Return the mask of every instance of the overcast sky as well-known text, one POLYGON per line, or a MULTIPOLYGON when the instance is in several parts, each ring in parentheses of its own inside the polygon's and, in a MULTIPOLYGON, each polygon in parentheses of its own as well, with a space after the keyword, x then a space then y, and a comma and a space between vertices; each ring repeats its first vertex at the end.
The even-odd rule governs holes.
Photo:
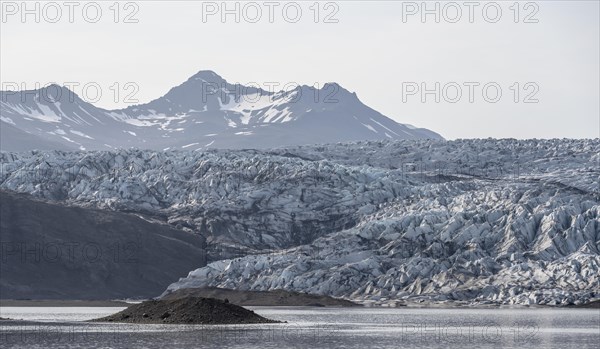
MULTIPOLYGON (((95 83, 102 88, 102 98, 95 104, 108 109, 127 106, 125 98, 132 91, 141 104, 158 97, 200 70, 213 70, 230 82, 267 84, 273 82, 313 85, 334 82, 357 94, 364 103, 397 121, 431 129, 449 139, 494 137, 535 138, 592 138, 600 136, 599 86, 600 36, 598 1, 540 1, 515 7, 512 1, 489 4, 482 2, 471 8, 457 1, 462 15, 458 20, 456 6, 440 2, 440 23, 436 23, 433 13, 422 22, 420 3, 382 1, 322 2, 315 7, 313 0, 285 6, 285 1, 269 8, 264 2, 240 3, 240 24, 231 13, 222 22, 220 2, 152 1, 121 3, 117 14, 113 2, 98 2, 103 15, 95 16, 96 4, 88 5, 84 16, 84 1, 74 8, 70 24, 69 8, 61 5, 62 17, 57 19, 55 6, 40 3, 40 23, 36 23, 33 14, 27 15, 23 24, 21 2, 3 2, 0 36, 0 79, 5 87, 16 82, 31 90, 36 84, 76 82, 81 85, 95 83), (422 95, 422 87, 435 91, 436 82, 440 87, 438 104, 434 93, 422 95), (115 82, 120 84, 118 102, 114 101, 115 82), (126 82, 134 82, 139 90, 124 87, 126 82), (496 14, 498 6, 502 12, 500 18, 496 14), (257 18, 257 6, 263 13, 257 18), (303 14, 296 16, 298 6, 303 14), (496 96, 498 87, 503 95, 496 96)), ((435 3, 429 2, 429 9, 434 9, 435 3)), ((82 88, 73 88, 79 95, 82 88)))

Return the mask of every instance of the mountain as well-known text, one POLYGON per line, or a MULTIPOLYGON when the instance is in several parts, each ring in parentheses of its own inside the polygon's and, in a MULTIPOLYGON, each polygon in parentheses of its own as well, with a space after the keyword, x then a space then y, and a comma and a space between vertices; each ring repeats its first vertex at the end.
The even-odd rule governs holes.
MULTIPOLYGON (((0 112, 1 128, 14 128, 26 134, 28 138, 36 139, 29 142, 33 144, 42 143, 43 148, 33 148, 27 149, 72 149, 76 150, 99 149, 109 149, 113 147, 126 147, 138 145, 137 140, 128 132, 128 126, 108 111, 94 106, 86 102, 69 89, 54 84, 38 90, 31 90, 15 92, 11 91, 0 91, 0 112), (61 144, 53 147, 49 144, 61 144)), ((14 142, 10 138, 2 140, 2 150, 11 151, 21 150, 24 142, 14 142)))
POLYGON ((146 298, 155 296, 172 282, 185 275, 191 269, 205 264, 204 253, 205 241, 202 236, 179 231, 167 225, 148 222, 136 215, 64 205, 60 203, 44 202, 27 195, 1 190, 0 195, 0 236, 2 243, 0 270, 2 277, 0 281, 0 299, 86 299, 146 298))
POLYGON ((0 125, 0 150, 21 151, 29 151, 33 149, 42 150, 78 150, 75 147, 56 141, 26 132, 8 123, 2 122, 0 125))
MULTIPOLYGON (((363 302, 424 301, 512 304, 558 304, 581 303, 600 297, 598 287, 600 267, 600 140, 543 140, 485 139, 449 141, 427 140, 377 141, 300 146, 260 150, 160 151, 123 149, 114 151, 72 152, 52 151, 16 153, 0 152, 0 188, 29 194, 54 202, 109 211, 140 212, 146 216, 161 217, 176 229, 206 236, 208 264, 169 286, 168 292, 186 288, 213 287, 261 291, 279 289, 347 298, 363 302)), ((185 251, 176 255, 185 259, 185 251)))
POLYGON ((26 143, 37 149, 56 149, 105 150, 118 148, 165 149, 244 148, 266 148, 291 145, 340 142, 361 140, 442 139, 440 135, 429 130, 400 124, 363 104, 356 95, 334 83, 326 84, 321 88, 299 86, 288 91, 270 92, 259 88, 230 83, 212 71, 200 71, 180 85, 173 88, 165 95, 148 103, 117 110, 105 110, 89 104, 67 88, 55 85, 36 90, 14 92, 8 91, 0 92, 0 126, 17 129, 32 140, 21 142, 8 138, 2 142, 2 151, 20 151, 26 143))

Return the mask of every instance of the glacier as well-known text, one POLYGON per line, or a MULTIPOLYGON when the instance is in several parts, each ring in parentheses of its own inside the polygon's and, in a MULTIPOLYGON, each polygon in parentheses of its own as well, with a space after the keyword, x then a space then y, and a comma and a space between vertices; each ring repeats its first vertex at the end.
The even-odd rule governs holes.
POLYGON ((190 150, 40 151, 0 153, 0 188, 75 205, 130 212, 206 237, 209 263, 169 286, 166 293, 182 288, 210 286, 248 290, 282 289, 328 295, 366 303, 391 304, 398 302, 462 302, 473 304, 567 305, 584 303, 600 297, 600 140, 550 140, 481 139, 448 141, 432 140, 373 141, 285 147, 259 150, 190 150))

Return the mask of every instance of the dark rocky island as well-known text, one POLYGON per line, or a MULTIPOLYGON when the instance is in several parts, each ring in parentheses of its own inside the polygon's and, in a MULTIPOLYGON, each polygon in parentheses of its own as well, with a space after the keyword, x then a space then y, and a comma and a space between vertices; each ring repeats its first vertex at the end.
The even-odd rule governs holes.
POLYGON ((347 300, 334 298, 327 296, 281 290, 263 291, 247 291, 228 289, 213 287, 205 287, 201 288, 190 288, 180 289, 162 296, 161 299, 167 300, 177 299, 187 297, 206 297, 219 299, 223 300, 227 299, 231 303, 242 306, 305 306, 328 307, 352 307, 361 305, 347 300))
POLYGON ((92 322, 110 322, 129 323, 152 324, 245 324, 278 323, 279 321, 271 320, 263 317, 257 314, 252 311, 225 301, 212 298, 194 297, 187 297, 178 299, 164 300, 152 300, 133 305, 122 311, 112 315, 98 319, 90 320, 92 322))

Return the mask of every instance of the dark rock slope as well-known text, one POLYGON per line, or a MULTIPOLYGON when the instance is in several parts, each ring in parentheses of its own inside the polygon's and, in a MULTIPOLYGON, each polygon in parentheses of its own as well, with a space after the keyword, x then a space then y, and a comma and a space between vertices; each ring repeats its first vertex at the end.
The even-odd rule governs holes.
POLYGON ((163 224, 149 222, 135 215, 69 206, 35 200, 29 196, 8 191, 0 191, 0 299, 87 299, 148 298, 157 296, 171 283, 186 275, 192 269, 205 265, 204 250, 205 240, 201 236, 177 230, 163 224))

